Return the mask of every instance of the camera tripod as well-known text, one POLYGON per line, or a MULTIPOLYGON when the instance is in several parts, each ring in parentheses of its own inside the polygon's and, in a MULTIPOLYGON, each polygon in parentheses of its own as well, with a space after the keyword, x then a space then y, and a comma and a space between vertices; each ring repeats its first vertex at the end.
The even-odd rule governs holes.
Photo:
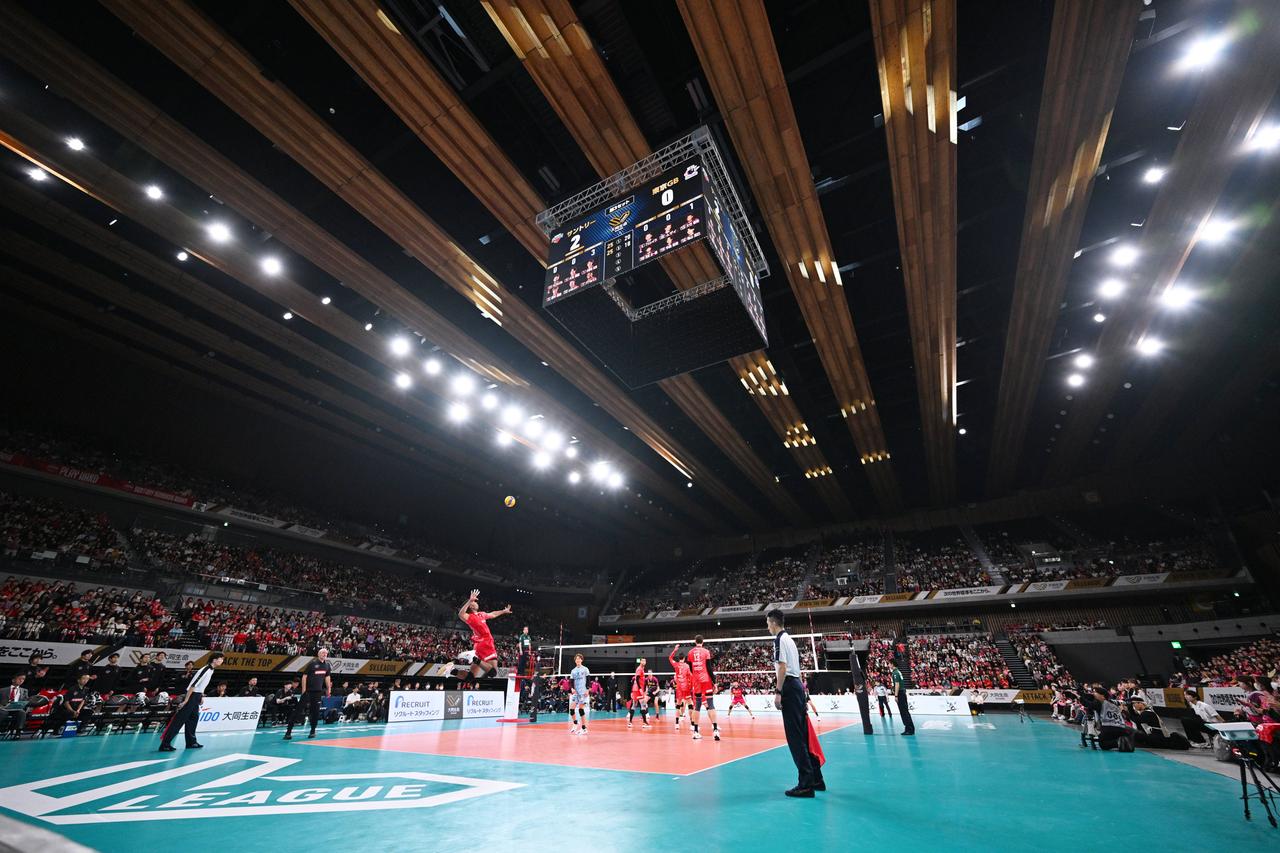
POLYGON ((1240 779, 1242 790, 1242 798, 1245 820, 1251 820, 1250 799, 1256 797, 1261 804, 1272 827, 1277 827, 1277 821, 1275 803, 1277 794, 1280 794, 1280 787, 1254 759, 1251 755, 1236 747, 1233 751, 1240 761, 1240 779), (1251 776, 1256 793, 1250 794, 1246 772, 1251 776))

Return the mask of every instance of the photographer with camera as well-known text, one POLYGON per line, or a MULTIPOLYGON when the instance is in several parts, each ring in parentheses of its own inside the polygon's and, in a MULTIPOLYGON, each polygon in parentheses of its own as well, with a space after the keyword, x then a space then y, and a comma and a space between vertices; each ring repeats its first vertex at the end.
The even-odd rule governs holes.
MULTIPOLYGON (((1097 744, 1104 750, 1116 749, 1121 752, 1133 752, 1135 748, 1135 739, 1133 731, 1128 728, 1120 706, 1111 698, 1106 688, 1100 685, 1093 685, 1083 692, 1080 698, 1087 715, 1091 715, 1098 725, 1097 744)), ((1082 735, 1082 747, 1088 733, 1086 724, 1086 733, 1082 735)))

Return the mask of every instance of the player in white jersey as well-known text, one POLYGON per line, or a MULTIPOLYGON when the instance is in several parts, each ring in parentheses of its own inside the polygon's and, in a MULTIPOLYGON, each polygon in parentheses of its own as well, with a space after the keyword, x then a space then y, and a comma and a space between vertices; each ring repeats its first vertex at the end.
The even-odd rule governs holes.
POLYGON ((571 721, 570 734, 587 735, 587 714, 590 707, 590 701, 588 685, 589 671, 583 664, 584 656, 580 653, 575 655, 575 666, 570 675, 572 686, 569 712, 571 721))

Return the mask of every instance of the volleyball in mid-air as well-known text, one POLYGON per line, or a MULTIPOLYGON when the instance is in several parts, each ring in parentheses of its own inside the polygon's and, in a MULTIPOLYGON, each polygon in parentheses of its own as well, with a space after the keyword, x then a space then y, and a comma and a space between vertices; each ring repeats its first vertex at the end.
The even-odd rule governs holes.
POLYGON ((509 495, 504 498, 504 503, 506 507, 511 508, 516 505, 516 499, 513 495, 509 495))

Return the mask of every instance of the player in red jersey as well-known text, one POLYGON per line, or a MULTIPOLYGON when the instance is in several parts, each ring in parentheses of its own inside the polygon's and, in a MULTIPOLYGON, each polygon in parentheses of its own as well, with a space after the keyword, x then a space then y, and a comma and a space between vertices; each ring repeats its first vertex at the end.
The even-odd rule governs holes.
POLYGON ((743 690, 737 682, 731 682, 731 705, 726 716, 731 716, 733 710, 735 706, 741 705, 754 720, 754 715, 751 711, 746 702, 743 690))
POLYGON ((631 689, 631 700, 628 705, 628 715, 627 728, 631 728, 637 704, 639 705, 642 718, 642 727, 646 729, 650 728, 647 715, 646 678, 646 658, 638 658, 638 665, 632 678, 631 689))
POLYGON ((680 648, 678 644, 668 656, 673 668, 676 714, 675 727, 678 732, 682 715, 688 715, 692 721, 691 706, 691 695, 692 679, 690 667, 685 661, 683 657, 677 657, 680 648))
POLYGON ((713 726, 713 736, 716 741, 720 740, 713 700, 715 692, 714 677, 711 665, 712 653, 702 645, 704 641, 702 635, 696 635, 694 647, 685 656, 691 672, 691 690, 693 701, 693 713, 690 719, 694 731, 692 739, 701 739, 699 721, 703 701, 705 700, 709 717, 713 726))
POLYGON ((468 600, 458 612, 459 618, 471 628, 474 647, 474 655, 471 661, 470 671, 473 678, 478 678, 482 675, 495 675, 497 668, 497 648, 487 624, 487 620, 512 613, 510 605, 499 611, 485 612, 481 611, 478 603, 479 589, 473 589, 468 600))

